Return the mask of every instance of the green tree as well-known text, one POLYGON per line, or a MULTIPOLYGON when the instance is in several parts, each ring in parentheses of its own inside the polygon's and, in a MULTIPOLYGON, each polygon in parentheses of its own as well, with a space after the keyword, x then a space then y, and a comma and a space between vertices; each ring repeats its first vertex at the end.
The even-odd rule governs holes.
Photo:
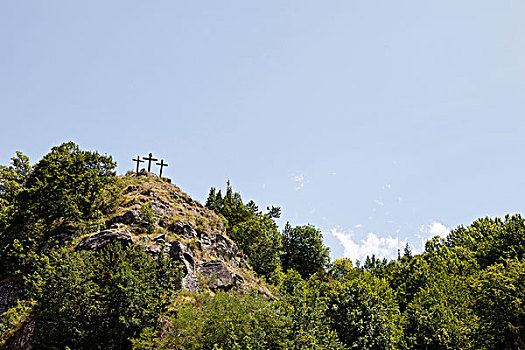
POLYGON ((206 294, 196 295, 196 300, 192 303, 185 301, 180 302, 176 305, 177 313, 172 316, 166 316, 162 327, 160 331, 152 328, 145 330, 140 338, 134 341, 134 349, 173 349, 188 350, 207 349, 211 350, 270 349, 280 350, 289 348, 289 320, 267 300, 257 295, 250 295, 229 294, 221 292, 213 296, 206 294))
POLYGON ((84 151, 71 141, 55 147, 36 164, 27 179, 25 188, 20 194, 19 198, 20 212, 22 213, 24 226, 37 224, 44 228, 46 234, 53 232, 70 232, 72 228, 76 229, 76 223, 93 221, 98 219, 106 201, 105 191, 114 181, 116 163, 112 160, 111 156, 103 156, 95 152, 84 151))
POLYGON ((16 156, 11 159, 11 166, 6 166, 0 165, 0 278, 5 277, 14 270, 16 264, 23 256, 22 251, 22 246, 13 231, 13 218, 17 213, 18 208, 17 203, 17 198, 20 192, 24 189, 27 178, 31 172, 32 168, 28 157, 21 152, 17 151, 16 156))
POLYGON ((384 349, 397 349, 402 341, 403 333, 401 326, 401 315, 397 305, 394 292, 385 280, 376 277, 368 271, 358 270, 352 270, 343 277, 332 280, 325 286, 328 306, 326 313, 331 328, 336 330, 339 338, 347 348, 383 350, 384 349))
POLYGON ((479 318, 479 327, 475 337, 477 349, 493 349, 516 350, 525 348, 525 310, 523 306, 523 300, 525 300, 525 262, 513 259, 494 264, 481 272, 472 285, 475 303, 474 309, 479 318))
POLYGON ((51 152, 44 156, 34 167, 30 167, 28 158, 19 153, 9 168, 4 167, 0 169, 0 212, 0 271, 6 274, 18 271, 25 265, 24 260, 29 253, 51 243, 59 236, 62 241, 72 236, 92 232, 99 228, 102 214, 115 195, 107 189, 114 181, 114 169, 116 165, 110 156, 103 156, 96 153, 81 150, 73 141, 52 148, 51 152), (5 216, 6 209, 9 215, 5 216))
POLYGON ((283 253, 281 257, 282 265, 285 270, 293 269, 299 272, 303 278, 308 278, 316 272, 324 270, 327 266, 329 262, 329 249, 324 245, 321 232, 311 225, 299 226, 293 227, 287 222, 281 236, 283 253))
POLYGON ((139 336, 144 328, 156 326, 159 315, 163 313, 170 302, 170 298, 180 286, 180 268, 164 258, 161 253, 156 262, 139 246, 132 246, 126 249, 117 244, 108 246, 99 252, 84 251, 76 252, 62 248, 35 259, 35 272, 26 279, 29 290, 29 297, 37 302, 34 309, 37 325, 33 339, 34 345, 39 348, 112 349, 131 349, 131 339, 139 336))
POLYGON ((246 204, 243 203, 241 196, 238 192, 234 192, 228 180, 225 196, 223 197, 220 190, 217 192, 215 188, 211 188, 206 204, 208 208, 213 210, 226 220, 226 231, 232 239, 247 256, 251 265, 258 274, 265 275, 269 275, 280 265, 281 237, 278 231, 278 227, 273 218, 280 217, 280 208, 276 207, 268 208, 268 213, 262 213, 254 202, 250 201, 246 204))
POLYGON ((470 289, 469 279, 459 276, 444 274, 439 274, 428 286, 417 293, 403 314, 403 324, 406 342, 409 349, 475 349, 473 337, 477 326, 478 319, 472 309, 473 304, 470 289))
POLYGON ((237 243, 244 253, 248 256, 250 263, 255 271, 259 274, 264 275, 270 275, 280 264, 280 258, 281 242, 280 237, 276 223, 270 217, 264 216, 253 216, 249 219, 234 226, 231 235, 232 239, 237 243))

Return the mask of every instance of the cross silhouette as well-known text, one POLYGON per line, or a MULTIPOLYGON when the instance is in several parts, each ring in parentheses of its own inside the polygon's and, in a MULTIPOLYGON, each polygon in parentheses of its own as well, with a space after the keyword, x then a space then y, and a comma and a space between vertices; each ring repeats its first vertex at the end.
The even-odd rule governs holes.
POLYGON ((152 157, 152 153, 149 153, 149 157, 143 157, 143 159, 148 161, 148 172, 151 172, 151 162, 153 161, 157 161, 158 159, 152 157))
POLYGON ((160 172, 159 177, 162 178, 162 171, 164 166, 166 166, 167 168, 168 164, 164 163, 164 162, 162 159, 160 163, 155 163, 160 166, 160 172))
POLYGON ((145 162, 144 161, 143 159, 142 161, 138 155, 136 159, 131 159, 137 163, 136 166, 136 172, 138 175, 139 169, 139 165, 141 162, 145 162))

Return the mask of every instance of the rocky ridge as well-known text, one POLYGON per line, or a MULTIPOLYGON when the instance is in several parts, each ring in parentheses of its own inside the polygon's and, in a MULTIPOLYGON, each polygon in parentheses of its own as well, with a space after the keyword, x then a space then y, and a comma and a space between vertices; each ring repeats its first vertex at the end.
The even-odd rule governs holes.
POLYGON ((194 292, 204 288, 213 291, 247 290, 254 288, 264 295, 273 298, 269 290, 256 277, 248 262, 246 257, 226 234, 224 224, 221 218, 200 203, 194 200, 170 182, 144 170, 137 174, 118 177, 117 188, 120 193, 118 204, 111 213, 107 213, 106 229, 81 239, 75 249, 80 250, 98 250, 110 242, 118 241, 124 245, 135 244, 141 245, 147 253, 155 258, 162 253, 182 263, 185 275, 182 282, 183 289, 194 292), (154 217, 144 214, 149 205, 154 217))

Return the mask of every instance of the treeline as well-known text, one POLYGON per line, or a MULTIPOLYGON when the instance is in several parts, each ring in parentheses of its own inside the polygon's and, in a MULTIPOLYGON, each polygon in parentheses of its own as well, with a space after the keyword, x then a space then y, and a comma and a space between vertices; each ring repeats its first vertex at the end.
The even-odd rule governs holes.
POLYGON ((525 349, 525 329, 525 220, 519 215, 480 219, 468 226, 460 226, 445 237, 427 241, 423 254, 413 255, 408 248, 395 260, 388 261, 371 256, 359 264, 346 259, 331 261, 320 231, 310 225, 292 227, 289 223, 281 232, 274 220, 281 215, 280 208, 272 207, 262 212, 253 200, 245 203, 228 182, 225 192, 212 188, 205 205, 222 217, 228 234, 246 254, 251 265, 275 295, 275 299, 261 296, 255 291, 232 293, 202 291, 194 294, 180 290, 182 268, 161 255, 154 259, 138 246, 111 245, 99 251, 74 251, 72 238, 99 230, 105 214, 114 204, 115 164, 109 156, 81 150, 72 142, 54 148, 38 163, 31 166, 27 157, 18 152, 9 166, 0 166, 0 278, 6 281, 24 281, 26 298, 4 314, 0 323, 0 346, 7 346, 11 337, 33 321, 36 328, 31 342, 35 349, 55 349, 377 349, 525 349))

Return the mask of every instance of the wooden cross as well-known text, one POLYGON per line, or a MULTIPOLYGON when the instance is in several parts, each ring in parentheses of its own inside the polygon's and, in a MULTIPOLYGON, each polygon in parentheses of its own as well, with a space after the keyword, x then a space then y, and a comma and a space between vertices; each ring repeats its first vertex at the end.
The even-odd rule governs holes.
POLYGON ((138 175, 139 169, 139 165, 141 162, 145 162, 144 161, 143 159, 142 161, 138 155, 136 159, 131 159, 137 163, 136 166, 136 172, 138 175))
POLYGON ((143 157, 143 159, 148 161, 148 172, 151 172, 151 162, 153 161, 157 161, 158 159, 152 157, 152 153, 149 153, 149 157, 143 157))
POLYGON ((160 172, 159 177, 162 178, 162 171, 164 166, 166 166, 167 168, 168 164, 164 163, 164 162, 162 159, 160 163, 155 163, 160 166, 160 172))

